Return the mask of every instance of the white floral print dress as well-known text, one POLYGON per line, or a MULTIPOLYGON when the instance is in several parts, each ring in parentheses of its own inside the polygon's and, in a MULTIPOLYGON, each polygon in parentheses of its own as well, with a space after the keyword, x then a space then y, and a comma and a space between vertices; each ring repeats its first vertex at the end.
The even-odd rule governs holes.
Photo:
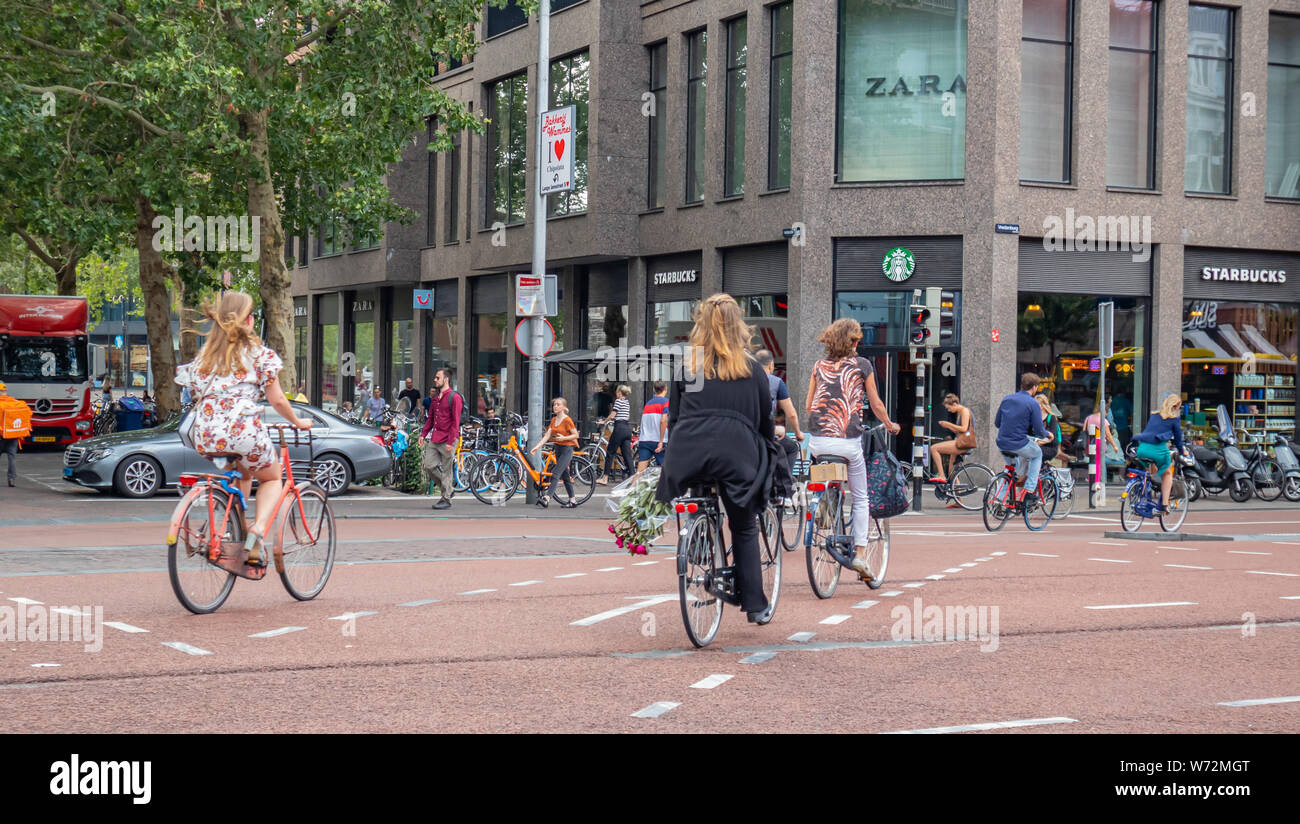
POLYGON ((276 451, 261 418, 262 408, 260 404, 267 386, 276 379, 283 366, 281 357, 268 347, 260 346, 245 353, 243 366, 232 374, 203 376, 199 374, 197 361, 182 365, 177 369, 176 384, 191 388, 198 414, 191 431, 196 450, 203 455, 233 453, 242 456, 236 463, 238 468, 252 472, 271 466, 276 460, 276 451))

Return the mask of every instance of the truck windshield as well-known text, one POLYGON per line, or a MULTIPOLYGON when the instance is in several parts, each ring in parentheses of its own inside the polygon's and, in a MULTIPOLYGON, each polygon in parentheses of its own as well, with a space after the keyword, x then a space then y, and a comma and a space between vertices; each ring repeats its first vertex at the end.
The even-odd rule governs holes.
POLYGON ((15 382, 76 383, 87 380, 86 346, 70 338, 60 338, 10 337, 6 342, 0 343, 0 380, 15 382))

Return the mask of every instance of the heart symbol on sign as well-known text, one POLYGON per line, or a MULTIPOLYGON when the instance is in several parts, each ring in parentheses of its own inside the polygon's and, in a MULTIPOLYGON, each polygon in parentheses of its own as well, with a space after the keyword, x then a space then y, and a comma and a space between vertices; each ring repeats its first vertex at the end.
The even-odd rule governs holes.
POLYGON ((565 148, 565 139, 557 139, 554 143, 555 156, 557 160, 561 159, 565 148))

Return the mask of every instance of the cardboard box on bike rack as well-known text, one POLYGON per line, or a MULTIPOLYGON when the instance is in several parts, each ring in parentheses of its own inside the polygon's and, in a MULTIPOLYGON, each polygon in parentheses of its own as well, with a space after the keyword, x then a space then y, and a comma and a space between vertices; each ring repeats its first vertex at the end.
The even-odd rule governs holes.
POLYGON ((817 483, 821 483, 833 481, 847 481, 847 466, 839 463, 813 464, 810 469, 810 481, 817 483))

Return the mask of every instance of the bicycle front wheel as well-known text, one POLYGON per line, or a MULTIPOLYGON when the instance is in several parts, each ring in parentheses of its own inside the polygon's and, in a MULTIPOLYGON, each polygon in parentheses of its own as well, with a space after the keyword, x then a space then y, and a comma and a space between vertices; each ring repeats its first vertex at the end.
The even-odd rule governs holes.
POLYGON ((949 483, 950 493, 949 497, 966 511, 976 511, 982 507, 985 494, 994 476, 989 468, 980 464, 962 464, 949 483))
POLYGON ((1054 480, 1049 476, 1041 476, 1038 489, 1037 498, 1031 504, 1027 502, 1024 509, 1024 518, 1027 528, 1032 531, 1040 531, 1045 528, 1052 518, 1057 506, 1057 488, 1054 480))
POLYGON ((692 518, 678 544, 677 559, 680 604, 685 629, 690 642, 697 648, 705 647, 715 638, 721 621, 723 601, 709 588, 717 574, 717 556, 716 537, 707 516, 701 514, 692 518))
POLYGON ((775 508, 780 524, 780 537, 781 543, 785 550, 792 551, 801 544, 806 521, 806 490, 797 482, 793 493, 788 502, 783 502, 775 508))
POLYGON ((1004 472, 995 476, 986 490, 983 502, 982 515, 987 531, 994 532, 1000 530, 1014 510, 1014 502, 1012 498, 1012 480, 1008 473, 1004 472))
POLYGON ((483 503, 493 505, 503 505, 515 495, 519 485, 518 469, 513 461, 503 456, 485 456, 475 464, 470 475, 470 489, 475 498, 483 503))
POLYGON ((1144 495, 1145 491, 1143 482, 1138 479, 1129 484, 1122 496, 1120 508, 1120 518, 1122 529, 1127 532, 1138 532, 1146 519, 1136 513, 1135 506, 1144 495))
POLYGON ((313 484, 303 484, 284 500, 276 528, 282 561, 281 580, 286 590, 297 600, 312 600, 323 590, 331 573, 336 551, 336 534, 334 517, 323 489, 313 484))
POLYGON ((1178 531, 1185 519, 1189 508, 1189 495, 1186 482, 1180 475, 1175 474, 1171 486, 1169 500, 1166 504, 1166 511, 1158 516, 1163 531, 1170 532, 1178 531))
POLYGON ((890 527, 889 520, 872 518, 869 530, 866 555, 866 563, 872 577, 867 583, 870 589, 879 589, 884 583, 889 561, 890 537, 890 527))
POLYGON ((782 550, 780 518, 775 507, 769 503, 759 515, 760 534, 759 547, 763 590, 769 602, 768 616, 774 615, 780 592, 783 554, 782 550))
POLYGON ((827 542, 834 539, 843 519, 842 512, 842 495, 838 487, 831 486, 824 492, 820 493, 808 504, 814 512, 813 520, 808 523, 808 540, 806 544, 806 562, 810 585, 818 598, 827 599, 833 596, 837 588, 842 567, 827 548, 827 542))
POLYGON ((215 530, 219 542, 242 542, 244 538, 243 521, 239 511, 231 511, 233 497, 220 488, 209 488, 204 492, 190 498, 180 519, 176 543, 168 548, 168 570, 173 591, 183 606, 194 614, 209 614, 219 608, 229 596, 235 582, 235 575, 209 562, 206 556, 215 530), (212 497, 212 517, 209 521, 208 496, 212 497))
POLYGON ((1281 496, 1285 480, 1283 471, 1274 459, 1269 458, 1260 461, 1252 474, 1256 496, 1265 501, 1275 501, 1281 496))

